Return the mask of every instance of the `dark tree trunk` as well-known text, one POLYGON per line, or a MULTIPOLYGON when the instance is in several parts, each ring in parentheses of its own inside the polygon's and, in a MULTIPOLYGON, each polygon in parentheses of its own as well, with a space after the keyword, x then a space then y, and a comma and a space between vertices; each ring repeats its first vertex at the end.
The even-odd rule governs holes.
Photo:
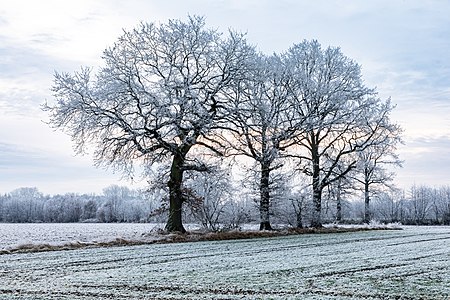
POLYGON ((269 188, 270 170, 269 166, 265 165, 266 164, 261 164, 261 168, 260 191, 260 230, 273 230, 270 224, 270 192, 269 188))
POLYGON ((313 207, 311 223, 311 227, 315 228, 319 228, 323 227, 321 219, 321 203, 322 189, 320 188, 314 188, 313 191, 313 207))
POLYGON ((342 221, 342 212, 341 195, 341 188, 340 181, 337 187, 336 198, 336 222, 339 223, 342 221))
POLYGON ((336 222, 339 223, 342 221, 342 205, 340 199, 338 199, 336 207, 337 210, 336 215, 336 222))
POLYGON ((365 199, 364 216, 364 223, 369 224, 370 222, 371 217, 370 210, 370 200, 369 189, 369 185, 367 181, 365 183, 365 188, 364 195, 365 199))
POLYGON ((312 184, 313 188, 313 210, 312 214, 311 227, 318 228, 322 227, 321 214, 321 199, 323 187, 320 181, 320 159, 317 147, 312 147, 312 158, 313 176, 312 180, 313 180, 312 184))
POLYGON ((297 222, 296 227, 299 228, 303 228, 302 211, 301 205, 300 204, 299 209, 296 214, 296 224, 297 222))
POLYGON ((183 202, 182 187, 183 171, 182 167, 184 162, 184 158, 180 155, 174 155, 174 156, 170 172, 170 179, 168 183, 169 191, 169 197, 170 203, 168 220, 165 229, 170 232, 180 232, 185 233, 186 231, 183 225, 182 220, 182 206, 183 202))
POLYGON ((291 203, 293 207, 295 213, 296 219, 296 228, 303 228, 303 220, 302 216, 303 206, 305 199, 303 195, 300 195, 299 198, 295 199, 291 199, 291 203))

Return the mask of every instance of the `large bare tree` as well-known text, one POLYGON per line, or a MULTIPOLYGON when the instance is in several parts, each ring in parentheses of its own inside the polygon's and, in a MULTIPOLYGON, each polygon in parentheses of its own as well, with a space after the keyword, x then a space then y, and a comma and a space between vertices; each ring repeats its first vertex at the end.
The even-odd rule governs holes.
POLYGON ((220 145, 214 142, 214 131, 222 129, 224 112, 222 92, 241 72, 241 62, 254 51, 248 46, 243 35, 231 32, 225 37, 215 30, 207 29, 202 17, 189 17, 188 21, 172 20, 165 24, 143 23, 136 29, 125 32, 112 47, 103 52, 104 65, 93 77, 91 68, 84 68, 74 74, 56 73, 53 88, 56 104, 44 107, 50 112, 50 123, 56 128, 62 128, 71 136, 79 152, 83 152, 87 145, 94 145, 96 164, 110 166, 131 175, 135 164, 147 165, 171 159, 170 174, 168 182, 170 205, 166 230, 185 232, 182 222, 183 178, 184 171, 205 171, 209 168, 201 159, 200 148, 220 154, 220 145))

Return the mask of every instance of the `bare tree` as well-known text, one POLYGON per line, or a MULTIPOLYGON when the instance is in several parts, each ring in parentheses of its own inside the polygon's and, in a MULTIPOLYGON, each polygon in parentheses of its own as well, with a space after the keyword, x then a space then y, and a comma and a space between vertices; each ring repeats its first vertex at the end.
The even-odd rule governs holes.
POLYGON ((401 137, 402 130, 399 126, 390 122, 388 117, 392 109, 390 102, 388 101, 382 105, 375 106, 373 114, 378 115, 381 120, 385 120, 379 126, 378 132, 373 135, 371 144, 362 151, 357 152, 358 160, 356 171, 352 177, 364 187, 364 200, 365 204, 364 217, 364 222, 369 223, 371 218, 370 203, 370 196, 376 194, 378 189, 384 187, 392 190, 394 188, 391 184, 395 175, 391 168, 397 166, 402 166, 402 162, 396 152, 397 145, 402 142, 401 137))
POLYGON ((127 211, 126 213, 127 206, 130 206, 130 202, 136 198, 135 191, 129 189, 128 187, 115 185, 111 185, 103 189, 103 194, 106 201, 103 205, 103 213, 107 215, 108 222, 125 222, 126 218, 127 211))
POLYGON ((378 193, 375 199, 375 204, 373 210, 373 214, 379 221, 387 223, 392 222, 397 222, 401 221, 402 217, 402 207, 404 204, 404 200, 402 194, 399 190, 391 190, 387 191, 378 193))
POLYGON ((375 91, 364 86, 359 65, 344 55, 339 48, 329 47, 323 50, 317 41, 305 41, 291 47, 284 56, 292 71, 291 92, 292 105, 298 115, 308 119, 303 127, 305 132, 302 138, 298 140, 299 149, 293 155, 300 159, 300 170, 311 177, 313 209, 311 227, 321 227, 322 193, 325 187, 345 176, 356 167, 357 161, 353 154, 366 148, 373 142, 374 138, 384 123, 384 119, 380 119, 378 115, 374 115, 372 108, 382 104, 375 91))
POLYGON ((288 200, 285 206, 291 209, 284 212, 286 221, 292 226, 296 228, 304 228, 304 217, 307 211, 308 199, 309 195, 303 190, 290 193, 288 200))
POLYGON ((252 216, 253 206, 250 200, 245 198, 237 198, 239 199, 233 198, 235 199, 230 199, 226 202, 225 206, 226 208, 224 212, 224 226, 226 230, 226 228, 233 229, 240 229, 242 224, 249 223, 253 222, 254 220, 252 216))
POLYGON ((200 221, 203 227, 215 231, 219 230, 222 225, 226 222, 223 218, 228 202, 232 198, 233 192, 232 178, 229 173, 225 170, 218 168, 209 172, 195 173, 189 173, 186 179, 185 189, 189 190, 185 194, 186 200, 190 210, 197 221, 200 221))
POLYGON ((248 62, 252 66, 248 68, 251 72, 246 78, 235 81, 234 89, 230 97, 232 106, 229 110, 233 113, 228 117, 232 125, 229 135, 225 139, 232 150, 228 154, 246 156, 254 161, 258 167, 260 226, 261 230, 272 230, 270 222, 271 190, 270 185, 272 172, 283 166, 280 152, 295 144, 293 139, 298 121, 291 112, 290 106, 287 99, 289 77, 281 58, 275 55, 268 57, 261 54, 248 62))
POLYGON ((418 225, 422 225, 426 224, 427 218, 431 209, 431 188, 424 186, 419 186, 413 185, 410 190, 410 199, 409 203, 410 215, 411 221, 418 225))
POLYGON ((444 186, 440 188, 440 195, 441 195, 440 199, 439 206, 441 206, 441 213, 442 213, 441 217, 441 221, 443 225, 450 225, 450 186, 444 186))
POLYGON ((57 103, 53 106, 46 105, 44 109, 50 112, 50 123, 56 128, 65 129, 72 138, 79 153, 83 152, 87 145, 94 144, 95 150, 94 155, 97 165, 111 166, 133 177, 134 164, 150 165, 159 162, 171 160, 170 173, 168 183, 170 204, 166 230, 185 232, 182 221, 182 184, 184 171, 205 171, 209 168, 201 159, 200 148, 220 154, 220 146, 215 140, 215 131, 222 130, 222 121, 225 113, 222 92, 241 71, 242 63, 253 50, 246 43, 243 35, 230 32, 225 39, 217 31, 205 28, 205 23, 202 17, 190 17, 186 23, 175 19, 160 25, 143 23, 138 28, 124 33, 112 47, 104 51, 103 57, 105 65, 93 79, 91 75, 92 69, 86 68, 72 74, 56 73, 53 89, 57 103))
POLYGON ((354 183, 349 176, 344 176, 346 177, 341 177, 327 186, 326 191, 326 199, 335 205, 335 209, 331 211, 334 212, 332 216, 335 223, 340 223, 343 219, 344 214, 343 209, 345 209, 346 198, 352 197, 355 191, 354 183))
POLYGON ((7 221, 12 222, 31 222, 41 219, 42 211, 44 203, 44 197, 42 193, 35 187, 23 187, 14 190, 10 193, 9 202, 9 215, 7 221))

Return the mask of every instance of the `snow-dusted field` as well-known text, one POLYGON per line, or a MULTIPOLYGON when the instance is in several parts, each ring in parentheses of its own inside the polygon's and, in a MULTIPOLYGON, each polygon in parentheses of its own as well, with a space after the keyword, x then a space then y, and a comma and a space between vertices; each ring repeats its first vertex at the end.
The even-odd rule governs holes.
MULTIPOLYGON (((0 253, 4 250, 13 250, 17 249, 38 247, 39 245, 62 246, 77 243, 86 243, 94 245, 99 243, 110 242, 119 239, 135 241, 151 239, 151 231, 160 228, 164 228, 164 224, 132 223, 51 223, 30 223, 18 224, 0 223, 0 253)), ((198 229, 197 225, 188 224, 185 226, 187 230, 198 229)))
POLYGON ((152 230, 157 224, 132 224, 126 223, 122 224, 114 223, 74 223, 52 224, 44 223, 28 224, 16 224, 0 223, 0 250, 5 249, 13 249, 25 245, 35 245, 42 244, 61 245, 74 242, 99 242, 108 241, 117 238, 135 239, 152 230))
POLYGON ((145 245, 126 247, 94 248, 76 250, 0 255, 0 299, 402 299, 450 299, 450 227, 407 227, 403 230, 358 232, 333 234, 317 234, 248 240, 145 245))

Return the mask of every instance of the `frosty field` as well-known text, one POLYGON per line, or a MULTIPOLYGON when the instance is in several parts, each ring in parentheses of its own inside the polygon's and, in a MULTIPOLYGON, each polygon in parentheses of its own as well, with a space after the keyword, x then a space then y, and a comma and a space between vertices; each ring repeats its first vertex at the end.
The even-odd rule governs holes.
MULTIPOLYGON (((0 299, 425 299, 450 299, 450 227, 405 227, 404 230, 373 231, 331 234, 315 234, 247 240, 143 245, 135 246, 81 249, 77 250, 8 254, 0 255, 0 299)), ((140 235, 137 229, 136 236, 140 235)))

